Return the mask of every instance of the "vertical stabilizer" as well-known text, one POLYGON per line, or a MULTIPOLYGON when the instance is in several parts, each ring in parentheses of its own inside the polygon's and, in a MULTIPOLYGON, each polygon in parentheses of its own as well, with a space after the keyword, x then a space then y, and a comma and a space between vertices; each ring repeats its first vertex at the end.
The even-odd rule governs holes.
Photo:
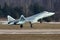
POLYGON ((21 14, 20 21, 24 21, 25 19, 26 18, 22 15, 21 14))

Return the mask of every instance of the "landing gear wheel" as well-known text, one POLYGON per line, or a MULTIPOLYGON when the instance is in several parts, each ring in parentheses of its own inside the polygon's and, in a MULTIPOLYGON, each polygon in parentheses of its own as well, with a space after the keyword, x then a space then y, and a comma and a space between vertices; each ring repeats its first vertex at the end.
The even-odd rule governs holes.
POLYGON ((42 19, 40 19, 40 23, 42 23, 42 19))
POLYGON ((23 24, 21 24, 20 27, 21 29, 23 26, 23 24))
POLYGON ((31 29, 32 28, 32 24, 33 23, 29 22, 30 24, 31 29))

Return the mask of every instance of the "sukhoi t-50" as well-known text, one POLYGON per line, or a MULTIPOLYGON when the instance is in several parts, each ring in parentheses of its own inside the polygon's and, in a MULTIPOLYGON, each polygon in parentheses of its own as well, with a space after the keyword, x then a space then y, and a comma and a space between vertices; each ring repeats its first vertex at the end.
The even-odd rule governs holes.
POLYGON ((39 13, 35 15, 28 17, 24 17, 22 14, 20 18, 16 20, 10 16, 9 15, 7 16, 8 20, 8 24, 13 25, 20 25, 21 29, 22 28, 24 23, 29 22, 32 28, 32 23, 36 23, 39 19, 42 19, 46 17, 49 17, 55 14, 54 12, 49 12, 45 11, 40 13, 39 13))

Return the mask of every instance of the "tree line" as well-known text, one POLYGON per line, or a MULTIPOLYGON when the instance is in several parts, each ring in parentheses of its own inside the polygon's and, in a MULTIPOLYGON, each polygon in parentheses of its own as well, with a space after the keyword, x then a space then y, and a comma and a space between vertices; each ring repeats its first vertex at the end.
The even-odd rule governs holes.
MULTIPOLYGON (((18 18, 20 15, 24 14, 24 13, 23 9, 24 11, 23 7, 19 7, 15 6, 17 7, 12 7, 8 5, 6 4, 8 3, 4 3, 4 6, 2 8, 0 4, 0 17, 7 17, 5 16, 10 15, 14 17, 14 18, 18 18)), ((32 5, 32 3, 28 8, 31 13, 35 14, 39 13, 44 10, 43 7, 39 6, 37 3, 35 4, 32 5)))
MULTIPOLYGON (((20 15, 25 15, 23 7, 20 6, 20 7, 15 6, 17 7, 12 7, 8 5, 6 4, 8 3, 4 3, 4 6, 2 8, 0 4, 0 18, 6 18, 8 14, 9 15, 12 16, 14 19, 15 17, 15 19, 20 17, 20 15)), ((31 12, 31 14, 34 14, 32 15, 37 14, 46 10, 45 8, 41 6, 37 3, 33 4, 31 4, 28 8, 29 12, 31 12)), ((49 17, 49 20, 53 19, 51 18, 53 17, 49 17)))

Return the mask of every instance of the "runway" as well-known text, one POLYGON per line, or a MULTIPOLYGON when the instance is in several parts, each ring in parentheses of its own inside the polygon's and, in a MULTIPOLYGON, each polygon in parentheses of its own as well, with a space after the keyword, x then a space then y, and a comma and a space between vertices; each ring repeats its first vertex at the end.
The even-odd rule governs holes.
MULTIPOLYGON (((60 24, 60 22, 42 22, 43 23, 48 24, 46 23, 51 24, 60 24)), ((7 25, 8 23, 8 21, 0 21, 0 24, 4 24, 7 25)), ((40 23, 40 22, 36 22, 36 23, 40 23)))
POLYGON ((43 23, 54 24, 60 24, 60 22, 43 22, 43 23))
POLYGON ((60 34, 60 29, 29 29, 31 30, 27 29, 15 30, 8 30, 4 29, 6 30, 2 29, 4 30, 0 29, 0 34, 60 34))
MULTIPOLYGON (((60 22, 41 22, 46 24, 48 23, 49 24, 60 24, 60 22)), ((39 22, 38 22, 36 23, 41 23, 39 22)))

